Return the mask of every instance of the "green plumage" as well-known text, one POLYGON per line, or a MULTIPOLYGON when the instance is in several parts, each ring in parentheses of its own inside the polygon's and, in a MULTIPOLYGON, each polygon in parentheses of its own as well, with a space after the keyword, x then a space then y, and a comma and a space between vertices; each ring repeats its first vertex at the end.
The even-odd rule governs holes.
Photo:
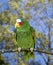
MULTIPOLYGON (((18 44, 18 47, 20 47, 24 49, 30 48, 34 48, 35 40, 35 31, 29 24, 27 20, 23 19, 22 18, 23 25, 20 27, 16 28, 16 40, 18 44)), ((27 54, 29 55, 28 58, 30 55, 30 53, 27 54)))

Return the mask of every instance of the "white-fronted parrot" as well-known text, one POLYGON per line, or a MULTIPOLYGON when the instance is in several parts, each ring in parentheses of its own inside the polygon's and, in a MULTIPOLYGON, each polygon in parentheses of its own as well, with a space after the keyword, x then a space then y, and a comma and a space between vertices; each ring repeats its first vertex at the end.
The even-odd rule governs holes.
MULTIPOLYGON (((35 32, 34 28, 30 26, 29 22, 25 19, 21 18, 22 19, 17 19, 15 24, 15 28, 16 38, 16 40, 19 48, 20 47, 24 49, 33 48, 35 47, 35 41, 36 39, 35 32)), ((29 58, 34 56, 33 53, 31 57, 31 52, 25 52, 25 57, 28 61, 29 58)))

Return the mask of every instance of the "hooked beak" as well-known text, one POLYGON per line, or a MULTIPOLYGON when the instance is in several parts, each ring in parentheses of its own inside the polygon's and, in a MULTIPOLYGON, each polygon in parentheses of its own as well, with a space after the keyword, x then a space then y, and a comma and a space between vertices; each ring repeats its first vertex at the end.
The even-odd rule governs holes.
POLYGON ((15 28, 20 27, 20 26, 17 22, 15 25, 15 28))

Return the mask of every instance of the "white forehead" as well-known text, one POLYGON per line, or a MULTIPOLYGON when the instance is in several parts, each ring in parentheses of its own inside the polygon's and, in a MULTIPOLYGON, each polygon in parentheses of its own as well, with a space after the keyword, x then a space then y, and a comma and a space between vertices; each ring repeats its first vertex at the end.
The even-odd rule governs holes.
POLYGON ((17 19, 16 22, 21 22, 21 19, 17 19))

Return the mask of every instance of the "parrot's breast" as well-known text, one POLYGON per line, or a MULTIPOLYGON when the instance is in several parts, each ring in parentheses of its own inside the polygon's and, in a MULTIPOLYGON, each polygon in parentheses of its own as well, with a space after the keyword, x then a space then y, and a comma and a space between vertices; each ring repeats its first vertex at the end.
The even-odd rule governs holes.
POLYGON ((17 32, 17 42, 19 47, 25 48, 29 48, 34 47, 33 39, 32 38, 32 33, 31 35, 30 31, 24 32, 26 31, 23 32, 22 30, 21 32, 17 32))

